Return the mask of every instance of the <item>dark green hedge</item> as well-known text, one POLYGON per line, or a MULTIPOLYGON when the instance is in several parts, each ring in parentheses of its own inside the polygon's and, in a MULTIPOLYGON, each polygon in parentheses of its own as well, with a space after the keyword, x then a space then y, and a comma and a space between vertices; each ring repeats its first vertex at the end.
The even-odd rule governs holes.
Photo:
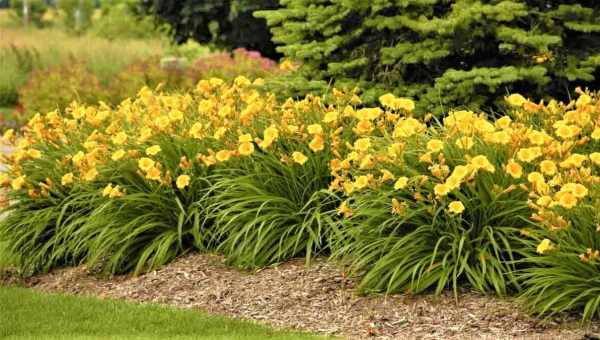
MULTIPOLYGON (((357 84, 366 91, 364 97, 372 102, 382 93, 390 91, 398 95, 419 99, 418 109, 421 113, 431 111, 439 113, 469 103, 470 108, 493 109, 501 97, 510 92, 522 92, 534 98, 556 97, 566 98, 575 86, 596 86, 600 61, 600 1, 560 1, 406 0, 342 0, 338 1, 318 0, 281 0, 282 8, 255 12, 255 16, 267 20, 278 48, 285 56, 303 63, 302 72, 305 78, 326 80, 344 84, 357 84)), ((296 78, 293 83, 301 89, 303 84, 296 78)))
MULTIPOLYGON (((47 9, 47 5, 45 1, 41 0, 29 0, 28 4, 29 12, 28 17, 29 23, 39 27, 43 25, 42 19, 43 15, 47 9)), ((10 0, 8 2, 13 11, 14 14, 21 19, 23 19, 23 0, 10 0)))
POLYGON ((190 38, 202 43, 213 43, 220 47, 231 49, 241 47, 258 51, 263 55, 272 58, 277 58, 281 55, 275 51, 275 47, 271 40, 271 35, 264 19, 253 17, 252 12, 261 9, 274 9, 279 7, 277 0, 233 0, 229 1, 217 0, 182 0, 178 1, 166 0, 142 0, 142 5, 171 27, 177 42, 183 42, 190 38))

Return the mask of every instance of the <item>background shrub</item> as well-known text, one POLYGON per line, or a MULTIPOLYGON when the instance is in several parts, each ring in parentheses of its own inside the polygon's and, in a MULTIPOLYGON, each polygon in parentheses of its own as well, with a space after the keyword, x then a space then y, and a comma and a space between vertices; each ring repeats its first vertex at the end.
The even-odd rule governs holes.
POLYGON ((39 70, 34 72, 24 86, 20 89, 19 94, 20 101, 24 107, 29 112, 47 112, 56 109, 63 110, 74 101, 85 103, 95 103, 108 100, 108 94, 102 87, 97 77, 86 68, 84 64, 74 59, 71 63, 52 67, 46 70, 39 70))
POLYGON ((188 61, 192 61, 196 59, 204 56, 210 53, 211 49, 209 46, 203 45, 189 38, 186 42, 178 45, 170 45, 165 52, 165 55, 170 56, 174 56, 184 58, 188 61))
MULTIPOLYGON (((48 8, 44 0, 28 0, 28 8, 29 12, 28 17, 29 23, 39 27, 43 26, 43 19, 44 14, 48 8)), ((14 15, 21 20, 24 20, 23 15, 24 17, 23 4, 23 0, 11 0, 10 3, 14 15)))
POLYGON ((258 51, 269 58, 275 58, 279 56, 271 40, 271 36, 264 19, 252 17, 252 12, 261 9, 271 9, 279 7, 278 2, 274 0, 249 0, 215 1, 189 0, 178 1, 160 0, 141 0, 146 9, 168 24, 173 31, 175 40, 180 43, 192 38, 201 43, 212 43, 221 48, 230 49, 242 47, 258 51))
POLYGON ((161 67, 161 59, 158 57, 151 57, 135 61, 128 65, 120 72, 115 76, 107 87, 107 90, 110 94, 110 102, 116 104, 129 97, 135 96, 140 89, 144 86, 155 88, 161 83, 165 91, 184 90, 190 90, 195 84, 194 78, 192 78, 189 71, 184 68, 165 66, 167 67, 161 67))
POLYGON ((344 84, 357 85, 365 90, 364 99, 372 102, 381 94, 391 91, 396 94, 420 99, 416 112, 434 111, 439 113, 456 107, 483 108, 497 108, 498 99, 507 93, 520 92, 535 98, 568 98, 568 89, 580 85, 595 86, 600 57, 599 20, 600 4, 590 1, 577 2, 567 1, 402 1, 383 0, 376 3, 362 1, 282 0, 282 8, 254 12, 257 17, 266 19, 273 34, 273 41, 280 45, 277 50, 286 56, 303 64, 303 77, 310 79, 336 80, 336 87, 344 84))
POLYGON ((232 80, 239 75, 242 75, 252 79, 259 78, 266 78, 280 73, 277 63, 270 59, 263 57, 258 51, 250 51, 243 48, 237 48, 232 53, 222 52, 213 53, 197 59, 191 64, 191 71, 194 75, 196 79, 206 79, 212 77, 217 77, 228 80, 232 80))
POLYGON ((5 106, 14 106, 18 101, 18 90, 21 85, 26 82, 27 78, 32 70, 39 61, 39 55, 35 49, 24 47, 19 47, 11 45, 5 48, 0 48, 0 65, 3 71, 0 74, 0 107, 5 106))
MULTIPOLYGON (((121 39, 111 41, 91 35, 75 36, 56 29, 42 29, 24 30, 10 27, 2 30, 2 40, 0 40, 0 60, 6 73, 20 73, 21 77, 10 79, 26 79, 30 71, 47 69, 71 62, 73 58, 85 64, 86 68, 92 72, 102 84, 108 84, 116 74, 133 61, 146 58, 150 56, 162 54, 164 41, 160 39, 147 39, 143 40, 121 39)), ((12 82, 11 88, 16 89, 22 84, 18 82, 12 82)))
POLYGON ((18 87, 26 81, 26 75, 17 68, 13 68, 14 64, 10 63, 7 59, 0 59, 0 66, 4 70, 0 74, 0 107, 11 106, 15 105, 18 100, 18 87))
MULTIPOLYGON (((261 56, 259 52, 237 49, 231 54, 218 52, 197 59, 190 64, 183 58, 156 56, 136 59, 124 66, 119 63, 105 67, 105 63, 95 58, 79 59, 36 71, 26 80, 34 64, 36 54, 26 49, 14 49, 14 63, 28 70, 18 73, 22 78, 20 83, 11 78, 6 81, 9 90, 7 96, 7 104, 14 105, 18 98, 28 113, 57 108, 62 110, 74 100, 84 103, 94 104, 101 100, 114 105, 118 104, 124 99, 135 96, 142 87, 156 88, 160 83, 163 91, 171 92, 178 91, 187 91, 193 88, 198 80, 213 77, 219 77, 229 81, 240 75, 244 75, 252 79, 260 77, 265 78, 281 73, 276 62, 261 56), (21 87, 18 95, 15 88, 24 83, 21 87)), ((189 55, 194 55, 199 51, 189 51, 189 55)), ((14 71, 18 69, 11 66, 14 71)))
POLYGON ((128 65, 112 79, 106 87, 110 95, 110 102, 116 104, 129 97, 135 96, 138 91, 144 86, 154 88, 162 83, 162 89, 167 92, 191 90, 199 80, 214 77, 220 78, 229 82, 238 76, 242 75, 251 79, 262 78, 269 78, 283 73, 273 60, 263 57, 257 51, 249 51, 242 48, 234 50, 233 53, 221 52, 209 53, 188 63, 187 58, 207 52, 207 48, 199 48, 197 43, 187 43, 181 52, 178 48, 174 49, 175 54, 183 56, 183 58, 171 57, 165 57, 161 58, 157 56, 137 60, 128 65))
POLYGON ((109 39, 126 38, 142 39, 156 36, 161 34, 152 17, 146 15, 142 15, 138 9, 138 0, 112 0, 102 2, 99 17, 93 20, 90 32, 98 36, 109 39))
POLYGON ((63 17, 63 23, 66 29, 79 33, 85 31, 90 26, 92 17, 95 9, 95 0, 60 0, 56 6, 62 11, 63 17))
POLYGON ((0 130, 4 131, 8 129, 18 129, 24 121, 26 121, 25 113, 23 108, 20 104, 15 107, 6 107, 4 108, 0 107, 0 130))

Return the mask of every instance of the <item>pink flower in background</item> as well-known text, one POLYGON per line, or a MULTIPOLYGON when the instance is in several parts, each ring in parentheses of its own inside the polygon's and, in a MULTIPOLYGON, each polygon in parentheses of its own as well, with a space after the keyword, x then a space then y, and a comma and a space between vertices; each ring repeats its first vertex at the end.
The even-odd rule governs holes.
POLYGON ((197 59, 192 64, 192 70, 197 74, 198 78, 203 78, 212 76, 224 78, 233 78, 239 75, 244 75, 251 78, 264 77, 269 75, 281 73, 277 62, 268 58, 264 57, 257 51, 248 50, 244 48, 237 48, 230 53, 222 52, 212 53, 197 59))

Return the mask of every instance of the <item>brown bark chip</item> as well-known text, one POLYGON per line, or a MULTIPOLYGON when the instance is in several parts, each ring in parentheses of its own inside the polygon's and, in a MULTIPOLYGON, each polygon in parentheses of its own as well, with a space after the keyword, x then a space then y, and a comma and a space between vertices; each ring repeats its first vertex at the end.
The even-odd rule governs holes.
POLYGON ((457 302, 451 293, 436 297, 428 295, 418 296, 390 295, 357 296, 353 288, 354 281, 344 276, 342 271, 332 263, 317 258, 309 267, 301 260, 295 260, 251 273, 240 271, 225 265, 222 256, 202 254, 191 254, 182 257, 164 268, 138 277, 120 276, 105 280, 89 275, 84 267, 62 269, 26 280, 27 285, 43 291, 90 295, 172 305, 184 308, 194 308, 243 319, 253 320, 278 328, 291 328, 341 336, 346 338, 411 339, 579 339, 600 334, 600 327, 597 323, 581 326, 568 316, 543 322, 520 311, 515 302, 510 300, 484 296, 471 292, 461 292, 457 302))

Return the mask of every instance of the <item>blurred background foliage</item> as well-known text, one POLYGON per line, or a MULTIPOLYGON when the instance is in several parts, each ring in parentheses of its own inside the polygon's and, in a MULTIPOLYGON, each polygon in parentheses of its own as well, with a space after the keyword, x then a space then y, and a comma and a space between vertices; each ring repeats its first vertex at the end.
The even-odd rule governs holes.
MULTIPOLYGON (((402 1, 382 0, 373 5, 357 0, 335 2, 320 0, 201 0, 170 1, 166 0, 10 0, 11 11, 2 14, 3 40, 0 45, 3 67, 11 70, 0 75, 0 106, 12 106, 19 102, 18 91, 33 70, 57 65, 57 60, 78 60, 105 85, 125 69, 148 69, 127 66, 136 61, 148 66, 144 58, 152 58, 193 80, 198 78, 197 67, 214 69, 208 73, 230 77, 235 71, 245 75, 264 75, 262 66, 254 72, 243 62, 236 62, 235 49, 243 48, 253 58, 265 58, 294 64, 285 75, 273 74, 263 87, 281 98, 302 97, 309 93, 320 94, 333 85, 342 88, 360 88, 363 102, 370 105, 382 94, 388 92, 416 99, 416 115, 432 113, 440 116, 455 108, 477 109, 496 111, 502 109, 504 95, 514 92, 526 93, 533 98, 569 100, 574 87, 596 87, 600 62, 600 4, 592 1, 442 1, 418 0, 402 1), (195 61, 213 52, 209 60, 195 61)), ((158 80, 157 71, 144 79, 158 80)), ((173 79, 166 69, 164 79, 173 79)))
POLYGON ((172 30, 174 39, 178 42, 184 42, 191 38, 201 43, 211 43, 222 49, 244 48, 258 51, 263 55, 270 58, 278 58, 282 55, 275 50, 275 45, 271 40, 271 34, 264 19, 254 17, 253 12, 257 10, 279 8, 278 0, 234 0, 230 1, 212 0, 205 1, 191 0, 172 1, 168 0, 141 0, 142 7, 149 13, 156 15, 160 20, 168 24, 172 30))
MULTIPOLYGON (((165 15, 158 15, 157 8, 175 10, 159 2, 151 4, 137 0, 59 0, 55 1, 33 0, 12 0, 5 3, 6 10, 0 10, 0 25, 2 32, 0 43, 0 65, 4 71, 0 75, 0 113, 2 129, 18 126, 35 112, 62 109, 73 101, 95 103, 101 100, 111 105, 116 105, 125 98, 135 95, 142 86, 156 87, 160 85, 166 90, 172 91, 189 89, 201 78, 215 76, 231 79, 240 74, 250 77, 267 77, 280 74, 277 62, 264 56, 258 49, 270 55, 276 55, 265 21, 252 17, 252 11, 264 7, 273 8, 274 3, 234 2, 226 6, 220 1, 202 8, 207 11, 202 19, 213 13, 224 20, 218 23, 214 21, 194 24, 198 30, 211 28, 210 38, 205 34, 209 31, 193 33, 170 23, 165 15), (256 35, 253 25, 258 25, 266 36, 256 35), (245 19, 250 26, 239 27, 245 19)), ((189 10, 199 11, 203 9, 183 2, 173 2, 172 6, 191 6, 189 10)))

